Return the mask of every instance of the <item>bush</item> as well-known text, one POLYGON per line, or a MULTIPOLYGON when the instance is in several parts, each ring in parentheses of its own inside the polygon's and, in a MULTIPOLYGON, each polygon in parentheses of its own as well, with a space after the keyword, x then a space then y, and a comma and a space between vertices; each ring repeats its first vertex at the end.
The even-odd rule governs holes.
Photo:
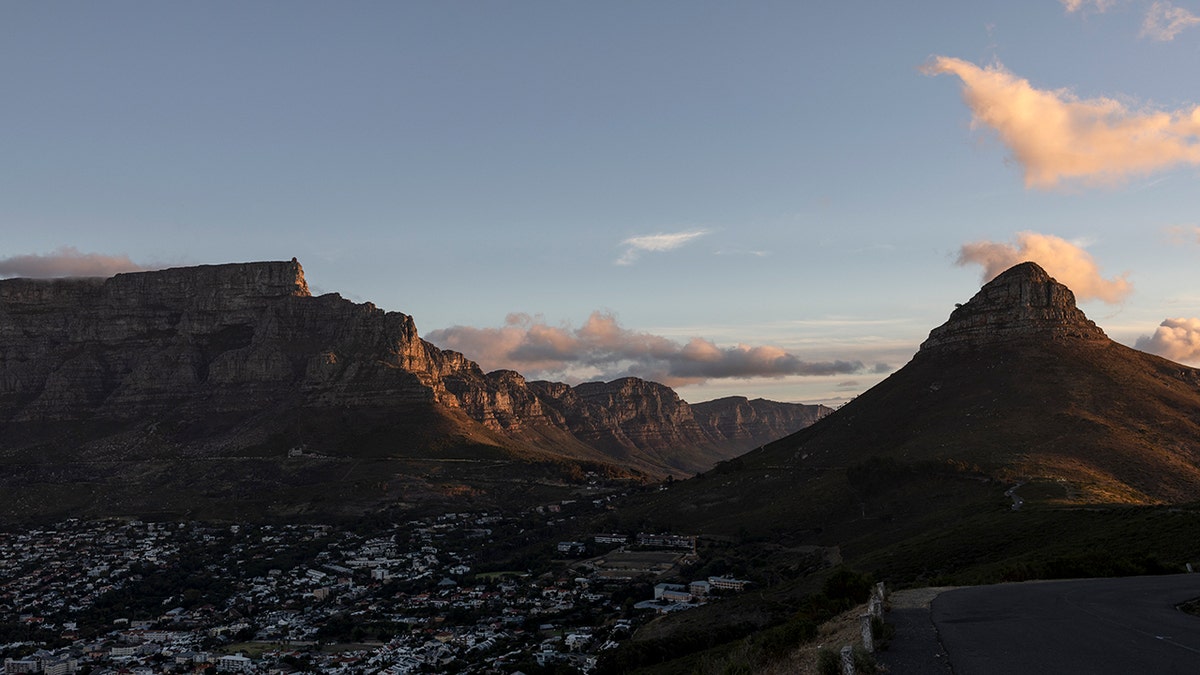
POLYGON ((841 675, 841 660, 839 654, 830 649, 821 649, 818 653, 817 666, 819 675, 841 675))
POLYGON ((869 573, 860 573, 840 565, 825 581, 823 587, 823 594, 831 600, 849 600, 851 605, 865 603, 870 596, 875 581, 869 573))
POLYGON ((817 626, 811 621, 801 618, 794 618, 786 623, 763 631, 759 641, 763 654, 770 659, 777 659, 787 655, 790 651, 801 644, 814 638, 817 633, 817 626))

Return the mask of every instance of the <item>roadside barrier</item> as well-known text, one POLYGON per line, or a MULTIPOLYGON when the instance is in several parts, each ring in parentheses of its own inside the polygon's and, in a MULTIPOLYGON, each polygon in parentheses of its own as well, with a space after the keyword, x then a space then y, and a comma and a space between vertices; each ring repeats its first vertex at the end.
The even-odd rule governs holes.
MULTIPOLYGON (((882 618, 884 603, 886 599, 886 588, 884 582, 879 582, 874 587, 867 606, 869 611, 860 615, 860 622, 862 646, 867 653, 875 653, 875 637, 873 629, 874 620, 882 618)), ((844 645, 840 653, 842 675, 855 675, 854 652, 852 645, 844 645)))

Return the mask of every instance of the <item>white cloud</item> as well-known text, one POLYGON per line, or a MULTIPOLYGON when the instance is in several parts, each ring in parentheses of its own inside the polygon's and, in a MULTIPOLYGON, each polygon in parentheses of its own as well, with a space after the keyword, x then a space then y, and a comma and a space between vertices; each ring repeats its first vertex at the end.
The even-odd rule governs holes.
POLYGON ((707 230, 694 230, 682 232, 635 236, 622 241, 621 244, 625 249, 619 258, 615 261, 617 265, 631 265, 645 252, 663 252, 678 248, 701 236, 708 234, 707 230))
POLYGON ((1145 16, 1140 36, 1147 37, 1159 41, 1171 41, 1182 31, 1194 25, 1200 24, 1200 17, 1183 8, 1177 7, 1166 1, 1161 0, 1153 3, 1145 16))
POLYGON ((983 278, 986 282, 1013 266, 1026 261, 1036 262, 1058 281, 1071 289, 1079 300, 1098 299, 1108 303, 1118 303, 1132 291, 1132 285, 1124 275, 1110 279, 1103 278, 1093 258, 1081 247, 1056 236, 1021 231, 1017 236, 1016 244, 981 241, 962 245, 956 263, 961 266, 975 263, 984 267, 983 278))
POLYGON ((91 253, 82 253, 73 247, 64 246, 51 253, 43 255, 39 254, 18 255, 0 259, 0 277, 19 277, 42 278, 65 277, 109 277, 122 272, 140 271, 146 268, 133 262, 126 255, 114 256, 91 253))
POLYGON ((938 56, 921 68, 926 75, 954 74, 963 81, 963 97, 973 114, 972 126, 993 129, 1023 168, 1026 187, 1054 188, 1064 181, 1076 180, 1090 184, 1112 184, 1133 176, 1183 165, 1200 165, 1200 106, 1176 111, 1133 110, 1112 98, 1081 99, 1066 90, 1039 90, 998 64, 982 68, 964 60, 938 56))
POLYGON ((1200 318, 1168 318, 1162 322, 1153 335, 1139 337, 1135 345, 1137 349, 1156 354, 1175 361, 1190 362, 1200 361, 1200 318))

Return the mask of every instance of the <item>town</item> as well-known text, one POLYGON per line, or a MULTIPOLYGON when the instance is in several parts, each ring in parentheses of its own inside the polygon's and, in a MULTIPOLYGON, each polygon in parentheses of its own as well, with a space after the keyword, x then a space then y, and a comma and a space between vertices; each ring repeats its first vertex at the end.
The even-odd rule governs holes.
POLYGON ((670 533, 594 533, 585 538, 555 539, 581 515, 604 506, 605 500, 547 504, 521 513, 478 512, 446 513, 394 523, 363 523, 354 527, 115 520, 91 522, 76 520, 20 531, 0 532, 0 651, 6 673, 144 674, 170 672, 486 673, 593 672, 604 655, 657 615, 688 609, 743 590, 750 581, 717 575, 696 579, 679 578, 680 567, 697 563, 697 537, 670 533))

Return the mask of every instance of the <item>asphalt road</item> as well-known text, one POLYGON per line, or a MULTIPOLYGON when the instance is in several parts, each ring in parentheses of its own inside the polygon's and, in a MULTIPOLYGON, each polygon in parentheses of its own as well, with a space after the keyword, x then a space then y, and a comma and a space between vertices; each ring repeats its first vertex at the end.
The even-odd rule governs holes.
POLYGON ((944 592, 931 602, 931 617, 955 675, 1002 675, 1047 673, 1105 675, 1200 673, 1200 618, 1175 610, 1177 604, 1200 596, 1200 574, 1008 584, 963 588, 944 592))

